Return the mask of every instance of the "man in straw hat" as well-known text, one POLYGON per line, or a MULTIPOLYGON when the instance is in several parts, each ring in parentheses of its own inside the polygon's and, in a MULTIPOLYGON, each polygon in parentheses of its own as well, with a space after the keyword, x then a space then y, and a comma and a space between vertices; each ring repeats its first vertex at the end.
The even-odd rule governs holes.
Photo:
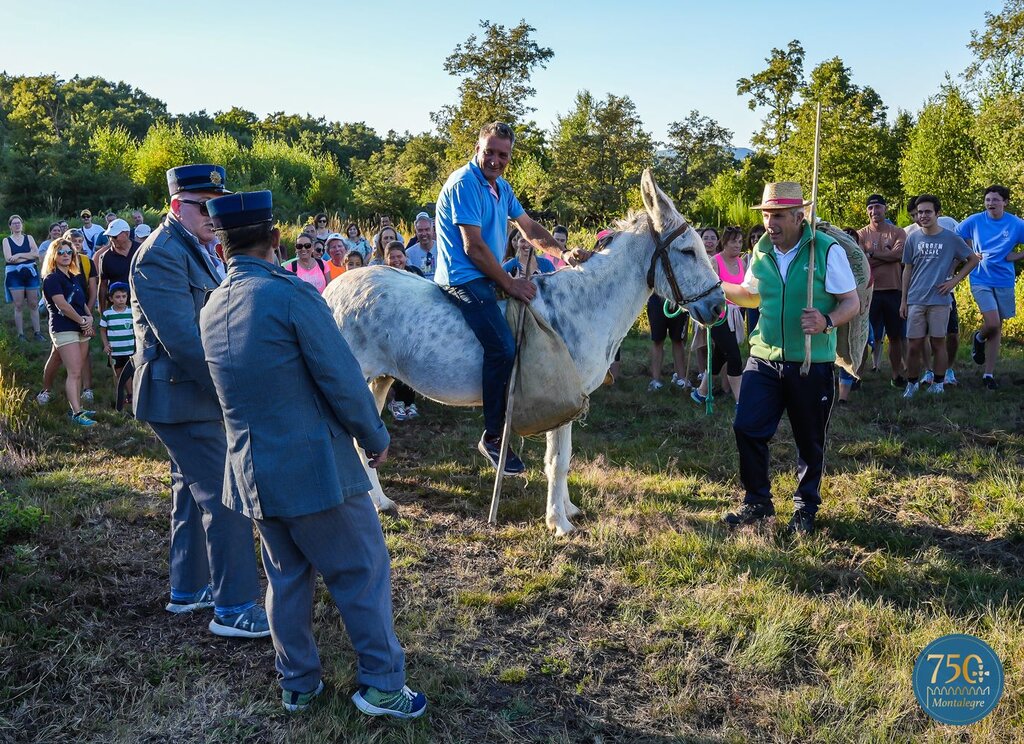
POLYGON ((836 354, 835 327, 850 321, 860 310, 855 278, 843 248, 821 230, 813 233, 804 213, 810 202, 804 201, 801 186, 792 182, 767 183, 761 204, 752 208, 761 210, 766 233, 756 244, 742 284, 722 283, 727 298, 739 306, 760 309, 759 323, 750 337, 751 352, 743 377, 734 425, 740 461, 740 477, 746 493, 741 510, 726 515, 724 521, 731 527, 754 524, 774 516, 769 471, 769 445, 784 411, 788 414, 798 452, 798 486, 794 497, 795 511, 788 528, 790 533, 812 533, 820 498, 826 432, 835 394, 834 365, 836 354), (810 370, 804 377, 799 369, 805 357, 805 334, 810 336, 810 370), (813 290, 808 298, 808 278, 813 243, 813 290))

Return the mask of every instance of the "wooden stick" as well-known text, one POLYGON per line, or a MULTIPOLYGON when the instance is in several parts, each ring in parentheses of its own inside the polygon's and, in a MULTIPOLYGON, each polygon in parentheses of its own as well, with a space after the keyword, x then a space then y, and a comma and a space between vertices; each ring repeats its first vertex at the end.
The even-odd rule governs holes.
MULTIPOLYGON (((807 286, 807 309, 813 309, 813 299, 815 264, 816 214, 819 173, 820 140, 821 124, 821 103, 817 102, 813 164, 810 224, 810 237, 807 286)), ((803 376, 807 376, 810 370, 811 358, 811 334, 805 334, 805 357, 799 373, 803 376)))
MULTIPOLYGON (((496 525, 499 504, 503 483, 504 471, 512 428, 515 380, 519 365, 519 354, 524 333, 526 308, 527 303, 521 301, 519 309, 515 348, 516 350, 515 359, 507 390, 505 418, 501 437, 499 458, 492 495, 492 499, 488 519, 490 525, 496 525)), ((529 279, 534 263, 534 254, 532 253, 527 259, 525 270, 525 276, 529 279)))

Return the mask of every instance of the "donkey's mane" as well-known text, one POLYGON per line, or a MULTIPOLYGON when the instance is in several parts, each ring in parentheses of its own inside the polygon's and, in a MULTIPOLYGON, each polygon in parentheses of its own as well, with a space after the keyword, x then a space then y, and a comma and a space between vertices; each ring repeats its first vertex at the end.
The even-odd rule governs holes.
POLYGON ((634 234, 644 234, 650 232, 650 221, 646 212, 642 210, 635 210, 629 212, 626 217, 613 222, 613 227, 616 232, 626 232, 634 234))

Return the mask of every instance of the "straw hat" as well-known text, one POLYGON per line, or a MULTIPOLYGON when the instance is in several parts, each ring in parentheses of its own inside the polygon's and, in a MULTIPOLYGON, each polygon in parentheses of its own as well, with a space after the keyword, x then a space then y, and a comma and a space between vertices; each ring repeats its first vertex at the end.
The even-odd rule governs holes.
POLYGON ((794 182, 775 182, 765 184, 761 204, 751 207, 751 209, 767 211, 784 210, 810 206, 812 202, 804 201, 801 184, 794 182))

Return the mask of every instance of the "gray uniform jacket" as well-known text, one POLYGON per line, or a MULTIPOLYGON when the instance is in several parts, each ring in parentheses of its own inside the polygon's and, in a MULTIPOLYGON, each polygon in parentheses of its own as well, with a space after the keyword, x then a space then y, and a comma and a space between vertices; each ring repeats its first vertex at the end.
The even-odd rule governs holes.
POLYGON ((387 448, 390 438, 356 360, 323 299, 313 287, 290 272, 255 257, 241 256, 229 260, 227 281, 212 293, 201 315, 202 340, 210 370, 223 410, 228 443, 228 478, 231 486, 224 491, 226 505, 252 518, 293 517, 319 512, 340 505, 348 495, 364 494, 372 488, 352 439, 368 452, 377 453, 387 448))
POLYGON ((203 352, 199 329, 199 315, 208 293, 221 282, 199 242, 173 218, 169 216, 141 246, 134 257, 130 274, 131 300, 136 341, 134 388, 135 415, 139 420, 160 423, 179 423, 221 420, 221 411, 203 352))

